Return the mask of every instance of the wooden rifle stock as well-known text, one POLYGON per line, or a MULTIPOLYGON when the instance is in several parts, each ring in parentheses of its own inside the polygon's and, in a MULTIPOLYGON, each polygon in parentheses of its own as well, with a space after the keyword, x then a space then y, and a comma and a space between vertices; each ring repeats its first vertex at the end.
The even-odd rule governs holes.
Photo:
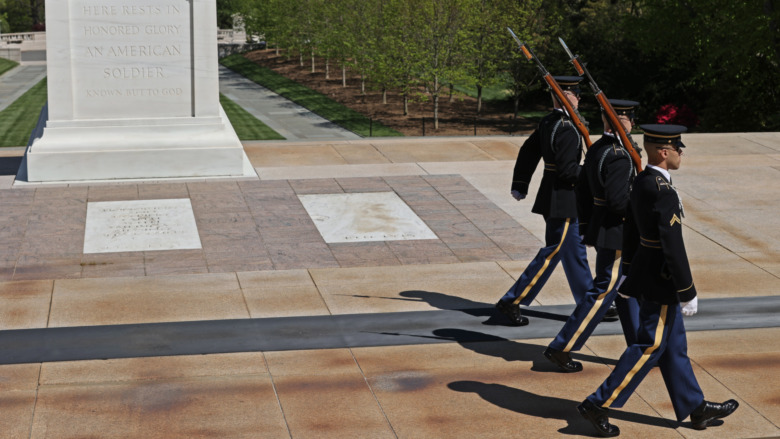
POLYGON ((587 147, 590 148, 592 144, 588 130, 581 118, 577 110, 573 107, 555 79, 545 68, 541 62, 526 44, 520 41, 519 39, 509 27, 507 29, 518 44, 525 57, 536 64, 540 71, 545 81, 552 91, 557 100, 576 128, 582 136, 587 147))
POLYGON ((578 74, 586 76, 597 100, 604 111, 607 119, 621 144, 628 152, 631 157, 637 173, 642 172, 642 162, 636 145, 631 138, 629 133, 626 132, 613 107, 603 92, 598 86, 586 68, 579 61, 578 56, 573 55, 561 38, 559 38, 578 74))

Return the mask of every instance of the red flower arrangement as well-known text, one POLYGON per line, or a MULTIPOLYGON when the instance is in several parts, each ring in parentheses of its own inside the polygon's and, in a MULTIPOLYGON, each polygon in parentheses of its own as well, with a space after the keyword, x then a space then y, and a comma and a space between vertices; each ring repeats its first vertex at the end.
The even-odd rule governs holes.
POLYGON ((673 104, 666 104, 659 109, 655 115, 656 124, 671 124, 682 125, 691 128, 699 125, 700 121, 691 108, 684 104, 680 106, 673 104))

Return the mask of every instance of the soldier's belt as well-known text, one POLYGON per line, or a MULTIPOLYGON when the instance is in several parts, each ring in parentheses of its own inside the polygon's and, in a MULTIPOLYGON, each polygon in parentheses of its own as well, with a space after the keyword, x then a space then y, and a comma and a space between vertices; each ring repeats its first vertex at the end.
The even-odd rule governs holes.
POLYGON ((643 246, 650 248, 657 249, 661 249, 660 241, 658 240, 653 240, 642 237, 640 237, 640 244, 643 246))
POLYGON ((556 171, 556 165, 554 164, 545 163, 544 166, 544 170, 547 171, 556 171))

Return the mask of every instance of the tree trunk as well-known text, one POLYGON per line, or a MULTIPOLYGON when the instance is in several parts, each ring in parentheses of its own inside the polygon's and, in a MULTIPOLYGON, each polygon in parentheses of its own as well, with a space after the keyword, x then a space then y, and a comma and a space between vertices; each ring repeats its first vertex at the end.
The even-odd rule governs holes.
POLYGON ((408 108, 408 95, 407 93, 403 93, 403 114, 404 116, 408 116, 409 115, 408 108))
POLYGON ((325 63, 325 79, 328 80, 330 79, 329 72, 329 58, 326 58, 325 63))
POLYGON ((477 114, 481 114, 482 100, 482 85, 477 85, 477 114))
POLYGON ((275 51, 277 57, 278 56, 280 55, 280 48, 277 44, 275 47, 275 51))
POLYGON ((454 86, 451 82, 449 85, 449 101, 451 104, 454 100, 453 92, 454 88, 454 86))
POLYGON ((342 86, 345 88, 347 86, 346 81, 346 65, 345 65, 343 66, 342 67, 342 86))
POLYGON ((311 73, 315 73, 315 56, 313 48, 311 50, 311 73))
POLYGON ((382 89, 382 102, 385 106, 387 103, 387 90, 385 86, 383 86, 382 89))
POLYGON ((434 129, 438 131, 439 125, 438 117, 439 95, 439 90, 438 77, 434 76, 433 94, 434 112, 434 129))
POLYGON ((301 50, 299 53, 299 59, 300 67, 304 67, 304 65, 303 54, 301 50))
POLYGON ((365 77, 361 72, 361 93, 364 97, 366 93, 365 90, 365 77))

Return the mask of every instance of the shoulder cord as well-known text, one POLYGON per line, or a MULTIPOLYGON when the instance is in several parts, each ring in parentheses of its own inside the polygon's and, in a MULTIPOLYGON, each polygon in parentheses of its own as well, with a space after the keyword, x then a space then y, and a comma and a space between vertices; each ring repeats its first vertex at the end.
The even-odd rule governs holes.
MULTIPOLYGON (((555 142, 555 137, 559 128, 566 121, 562 116, 555 124, 552 131, 550 148, 553 153, 556 153, 554 146, 555 142)), ((578 140, 578 145, 581 145, 582 138, 579 132, 575 128, 575 133, 577 134, 578 140)))
MULTIPOLYGON (((603 174, 603 165, 606 158, 610 150, 609 148, 606 148, 599 162, 598 169, 598 178, 600 183, 603 189, 605 186, 605 182, 603 174)), ((633 177, 635 177, 635 168, 629 164, 629 171, 627 180, 629 183, 630 188, 630 182, 633 177)), ((621 145, 621 149, 625 149, 622 147, 621 145)))

